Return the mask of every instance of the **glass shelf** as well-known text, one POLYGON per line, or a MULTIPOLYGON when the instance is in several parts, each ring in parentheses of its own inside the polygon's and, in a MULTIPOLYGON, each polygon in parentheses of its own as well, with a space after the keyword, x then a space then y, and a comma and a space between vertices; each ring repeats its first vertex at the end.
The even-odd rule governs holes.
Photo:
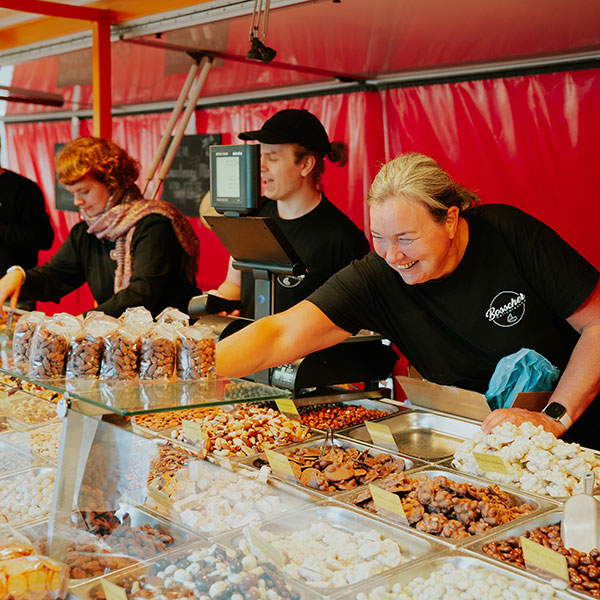
POLYGON ((15 379, 11 382, 4 379, 3 383, 7 386, 21 389, 28 394, 52 401, 58 401, 56 394, 70 399, 72 408, 86 414, 114 413, 125 416, 205 406, 213 406, 260 401, 267 401, 291 396, 289 391, 266 385, 243 380, 217 377, 191 381, 149 381, 135 380, 129 381, 109 380, 105 381, 77 379, 34 380, 20 374, 9 367, 12 363, 11 342, 2 342, 0 346, 0 373, 15 379))

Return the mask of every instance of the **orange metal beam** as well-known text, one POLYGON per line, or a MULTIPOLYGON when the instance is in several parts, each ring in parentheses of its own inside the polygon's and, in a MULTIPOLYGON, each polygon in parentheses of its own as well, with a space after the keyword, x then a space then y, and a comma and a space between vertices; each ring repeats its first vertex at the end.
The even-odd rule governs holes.
POLYGON ((91 21, 102 21, 115 22, 118 16, 111 10, 72 5, 44 0, 0 0, 0 8, 9 9, 24 12, 39 14, 54 17, 58 17, 91 21))
POLYGON ((95 136, 110 138, 112 130, 111 62, 110 23, 103 21, 92 23, 93 39, 93 46, 92 50, 93 58, 93 131, 95 136))

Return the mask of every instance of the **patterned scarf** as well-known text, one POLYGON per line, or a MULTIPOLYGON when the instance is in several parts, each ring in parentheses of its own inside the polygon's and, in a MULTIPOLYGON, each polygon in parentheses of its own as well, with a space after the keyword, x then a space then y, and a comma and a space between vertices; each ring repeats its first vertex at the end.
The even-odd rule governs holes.
POLYGON ((142 198, 140 190, 135 184, 124 190, 119 190, 109 197, 105 210, 101 214, 91 217, 81 211, 82 219, 88 224, 88 233, 94 234, 98 239, 105 239, 116 243, 115 250, 111 254, 111 258, 115 259, 117 263, 115 275, 114 288, 115 294, 128 286, 132 273, 132 240, 136 225, 142 219, 151 214, 157 214, 162 215, 170 219, 176 236, 186 255, 185 260, 185 269, 186 275, 190 282, 195 285, 195 280, 199 255, 199 241, 189 222, 178 209, 166 201, 158 200, 149 200, 142 198))

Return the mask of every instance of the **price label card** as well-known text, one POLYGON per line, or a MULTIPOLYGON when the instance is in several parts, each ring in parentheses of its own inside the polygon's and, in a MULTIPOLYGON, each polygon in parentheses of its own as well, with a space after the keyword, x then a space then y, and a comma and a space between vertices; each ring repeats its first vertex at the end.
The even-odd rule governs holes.
POLYGON ((408 522, 399 496, 393 493, 383 489, 373 484, 369 484, 369 488, 374 502, 378 510, 380 509, 386 513, 390 513, 395 516, 397 520, 405 524, 408 524, 408 522))
POLYGON ((520 539, 525 564, 527 569, 551 578, 557 577, 568 582, 569 580, 567 560, 563 555, 531 540, 523 536, 520 539))
POLYGON ((300 419, 299 413, 293 399, 289 398, 281 398, 275 400, 277 406, 280 412, 285 415, 298 420, 300 419))
POLYGON ((388 426, 384 424, 366 421, 365 424, 370 435, 372 442, 377 445, 381 445, 394 450, 397 450, 397 446, 392 433, 388 426))
POLYGON ((187 420, 183 419, 182 422, 182 430, 184 435, 188 438, 196 442, 204 442, 207 436, 201 428, 201 424, 199 422, 191 420, 187 420))
POLYGON ((273 470, 285 475, 295 478, 295 475, 292 468, 290 462, 286 456, 277 452, 270 450, 265 450, 266 457, 270 465, 273 470))
POLYGON ((174 512, 174 507, 168 495, 163 491, 158 489, 152 485, 148 485, 147 490, 148 494, 153 501, 159 506, 159 508, 169 513, 174 512))
POLYGON ((107 600, 127 600, 127 594, 123 588, 109 581, 101 580, 101 585, 107 600))
POLYGON ((248 531, 250 544, 259 552, 265 556, 267 560, 272 562, 281 569, 282 569, 284 565, 282 556, 278 549, 265 539, 257 529, 253 528, 249 528, 248 531))
POLYGON ((479 453, 474 452, 473 455, 480 469, 485 472, 492 472, 504 474, 508 474, 509 471, 505 462, 501 457, 493 454, 479 453))

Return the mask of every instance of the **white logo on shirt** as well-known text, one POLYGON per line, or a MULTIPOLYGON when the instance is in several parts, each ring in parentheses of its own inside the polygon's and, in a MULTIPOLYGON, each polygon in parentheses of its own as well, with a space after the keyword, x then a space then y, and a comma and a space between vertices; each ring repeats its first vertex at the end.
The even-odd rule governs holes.
POLYGON ((492 322, 501 327, 510 327, 516 325, 522 318, 525 312, 525 305, 526 301, 524 293, 519 293, 511 291, 503 291, 495 296, 485 314, 488 321, 492 322))
POLYGON ((299 276, 278 276, 277 280, 283 287, 288 288, 293 288, 299 285, 304 279, 306 275, 301 275, 299 276))

